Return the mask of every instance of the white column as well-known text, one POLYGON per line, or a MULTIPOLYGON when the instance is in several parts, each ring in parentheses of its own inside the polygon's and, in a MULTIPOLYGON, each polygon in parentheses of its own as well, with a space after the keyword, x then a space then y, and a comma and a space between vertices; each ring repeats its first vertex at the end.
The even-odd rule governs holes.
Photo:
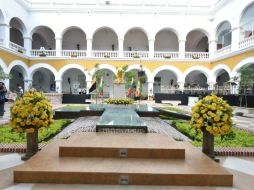
POLYGON ((26 55, 30 56, 30 55, 32 48, 32 38, 30 37, 24 37, 24 47, 26 50, 26 55))
POLYGON ((8 78, 7 77, 4 81, 5 86, 8 92, 10 89, 10 79, 8 78))
POLYGON ((24 91, 26 91, 30 89, 31 87, 32 89, 32 80, 30 79, 25 79, 24 82, 24 91))
POLYGON ((208 90, 210 91, 214 91, 214 87, 216 83, 217 82, 208 82, 208 90))
POLYGON ((92 81, 91 80, 87 80, 86 82, 86 86, 87 94, 89 93, 89 89, 90 89, 92 85, 92 81))
POLYGON ((154 47, 155 39, 149 39, 149 58, 154 58, 154 47))
POLYGON ((154 82, 152 81, 148 81, 148 97, 150 97, 154 95, 153 90, 153 86, 154 82))
POLYGON ((240 34, 240 27, 234 27, 232 30, 232 39, 231 44, 232 42, 231 47, 231 51, 237 51, 239 48, 240 34))
POLYGON ((6 24, 0 24, 0 40, 4 41, 3 42, 3 46, 7 48, 9 48, 10 34, 10 26, 6 24))
POLYGON ((184 90, 184 83, 186 82, 182 81, 178 81, 177 83, 179 86, 178 90, 179 89, 182 93, 184 90))
POLYGON ((120 58, 123 58, 124 54, 123 56, 123 39, 118 39, 118 43, 119 55, 120 58))
POLYGON ((179 40, 179 57, 180 59, 184 59, 185 57, 185 44, 186 40, 179 40))
POLYGON ((59 38, 55 38, 56 44, 56 56, 59 57, 61 56, 62 44, 62 38, 58 37, 59 38))
POLYGON ((56 92, 58 93, 62 93, 62 80, 55 80, 56 92))
POLYGON ((216 40, 210 40, 209 43, 209 58, 213 58, 215 54, 216 50, 216 43, 217 45, 216 40))
POLYGON ((92 55, 92 39, 91 38, 87 38, 87 57, 91 57, 92 55))

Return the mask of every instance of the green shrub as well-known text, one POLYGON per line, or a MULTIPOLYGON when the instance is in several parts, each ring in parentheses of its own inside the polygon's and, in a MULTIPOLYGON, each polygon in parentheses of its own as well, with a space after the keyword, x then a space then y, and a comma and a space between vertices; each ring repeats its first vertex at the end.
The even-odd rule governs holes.
MULTIPOLYGON (((67 119, 66 119, 63 119, 59 120, 55 120, 53 124, 50 125, 50 127, 43 127, 40 129, 39 130, 39 142, 47 141, 48 140, 52 137, 56 135, 58 133, 66 126, 72 121, 67 119)), ((11 130, 13 129, 8 125, 5 125, 0 127, 0 143, 25 143, 26 141, 26 134, 24 133, 17 133, 11 130)))
POLYGON ((110 98, 103 101, 108 104, 118 104, 116 105, 122 104, 123 105, 132 104, 135 102, 131 99, 112 99, 110 98))
MULTIPOLYGON (((226 134, 222 140, 220 136, 215 136, 214 143, 215 141, 215 147, 254 147, 254 137, 251 133, 232 127, 232 132, 227 135, 226 134)), ((175 128, 193 140, 192 144, 195 146, 202 146, 202 140, 203 136, 202 132, 198 132, 190 126, 189 122, 188 122, 181 120, 175 120, 171 121, 171 123, 175 128)))

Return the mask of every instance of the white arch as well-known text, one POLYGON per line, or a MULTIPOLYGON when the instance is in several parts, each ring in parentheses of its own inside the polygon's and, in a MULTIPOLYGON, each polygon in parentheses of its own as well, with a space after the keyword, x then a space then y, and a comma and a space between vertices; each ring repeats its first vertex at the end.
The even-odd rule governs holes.
POLYGON ((71 26, 67 27, 64 29, 63 30, 61 33, 61 34, 62 39, 63 37, 66 33, 67 32, 72 29, 77 29, 83 32, 85 35, 86 37, 86 33, 81 27, 77 26, 71 26))
POLYGON ((230 78, 234 77, 232 75, 232 73, 229 67, 225 64, 218 64, 220 65, 216 65, 212 70, 211 79, 212 81, 216 81, 216 79, 218 75, 221 70, 225 70, 228 74, 230 78))
POLYGON ((254 63, 254 56, 246 58, 241 61, 234 67, 232 72, 232 76, 237 76, 238 75, 237 72, 241 67, 246 66, 247 66, 254 63))
POLYGON ((13 60, 9 66, 8 65, 7 72, 10 73, 12 69, 16 66, 20 66, 24 72, 23 74, 25 79, 26 78, 28 77, 29 69, 26 63, 23 62, 19 60, 14 60, 14 62, 13 60))
POLYGON ((165 28, 162 28, 155 33, 154 38, 155 40, 155 38, 159 32, 164 31, 170 31, 174 33, 176 36, 178 40, 179 38, 179 33, 176 29, 168 27, 163 27, 165 28))
POLYGON ((55 80, 59 78, 58 75, 58 73, 56 69, 52 66, 46 63, 38 63, 34 65, 29 68, 28 77, 31 81, 33 77, 33 74, 41 68, 44 68, 50 70, 53 74, 55 78, 55 80))
POLYGON ((92 34, 93 39, 94 37, 94 35, 99 31, 105 29, 107 29, 114 33, 117 37, 117 40, 119 38, 118 35, 117 31, 113 28, 108 26, 104 26, 100 27, 94 30, 92 34))
POLYGON ((166 70, 173 72, 176 76, 177 77, 177 81, 179 81, 180 80, 182 76, 182 72, 177 68, 173 66, 169 65, 164 65, 162 66, 161 66, 157 68, 151 73, 151 77, 149 79, 150 82, 153 82, 154 81, 154 77, 161 71, 166 70))
POLYGON ((149 38, 148 33, 144 28, 140 27, 132 27, 128 29, 124 34, 124 39, 128 33, 129 32, 132 30, 137 30, 142 31, 146 36, 148 40, 149 38))
POLYGON ((108 64, 99 64, 98 66, 93 68, 90 72, 90 75, 93 76, 94 75, 96 71, 103 69, 107 69, 111 71, 116 75, 117 75, 117 71, 115 67, 108 64))
POLYGON ((198 31, 204 33, 208 39, 209 42, 211 36, 207 29, 199 28, 193 28, 191 30, 187 31, 186 30, 185 38, 183 39, 187 40, 187 36, 192 32, 194 31, 198 31))
POLYGON ((206 76, 207 80, 207 82, 212 82, 211 80, 211 76, 210 74, 211 72, 212 71, 207 68, 203 66, 194 66, 192 67, 191 67, 184 71, 182 79, 184 79, 181 81, 185 81, 186 78, 188 74, 192 72, 193 71, 198 71, 202 73, 206 76))
MULTIPOLYGON (((129 72, 127 71, 134 70, 140 70, 141 69, 140 65, 141 66, 140 64, 135 64, 131 65, 128 65, 128 67, 126 71, 129 72)), ((142 69, 144 70, 148 80, 149 79, 151 78, 151 74, 152 74, 150 70, 142 65, 142 69)))
POLYGON ((0 67, 2 68, 3 72, 9 74, 7 70, 7 67, 4 61, 0 58, 0 67))
POLYGON ((80 65, 76 64, 69 64, 67 65, 66 65, 59 70, 58 75, 59 78, 55 79, 58 80, 62 80, 62 78, 65 72, 69 70, 70 69, 77 69, 81 71, 86 77, 87 80, 88 76, 88 72, 84 70, 86 69, 80 65))
POLYGON ((22 19, 18 17, 12 17, 9 22, 9 26, 10 25, 12 20, 15 19, 18 21, 22 28, 20 29, 23 31, 20 31, 24 37, 25 34, 26 36, 27 30, 27 28, 22 19))

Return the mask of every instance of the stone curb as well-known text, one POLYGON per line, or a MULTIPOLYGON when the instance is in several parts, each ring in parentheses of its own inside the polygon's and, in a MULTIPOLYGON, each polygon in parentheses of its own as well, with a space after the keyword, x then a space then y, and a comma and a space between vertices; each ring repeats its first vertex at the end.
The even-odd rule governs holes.
MULTIPOLYGON (((9 153, 26 153, 26 144, 0 144, 0 152, 9 153)), ((39 150, 40 150, 48 144, 39 144, 39 150)))

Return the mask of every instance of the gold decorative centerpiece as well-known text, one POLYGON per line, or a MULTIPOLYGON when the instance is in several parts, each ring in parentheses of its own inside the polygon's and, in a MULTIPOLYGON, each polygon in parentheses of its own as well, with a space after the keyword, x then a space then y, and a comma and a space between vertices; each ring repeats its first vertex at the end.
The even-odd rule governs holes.
POLYGON ((117 77, 115 81, 114 82, 119 84, 120 83, 125 83, 124 76, 124 72, 125 72, 122 68, 118 68, 117 73, 117 77))

